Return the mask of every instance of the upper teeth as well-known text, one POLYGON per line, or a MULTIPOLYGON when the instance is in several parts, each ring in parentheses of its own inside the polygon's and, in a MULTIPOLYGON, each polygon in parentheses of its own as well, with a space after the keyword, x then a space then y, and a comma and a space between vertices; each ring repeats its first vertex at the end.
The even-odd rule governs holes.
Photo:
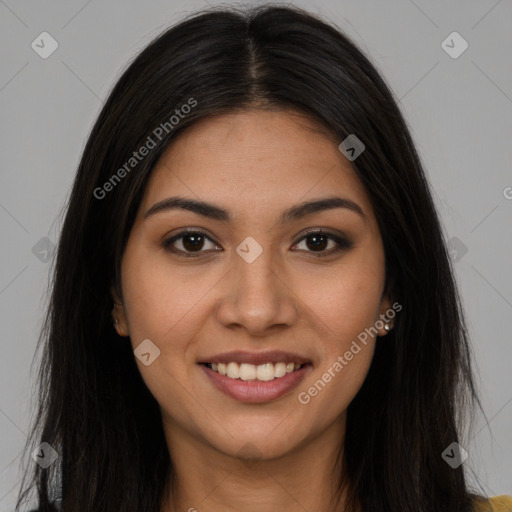
POLYGON ((227 363, 210 363, 211 369, 223 375, 233 379, 250 380, 254 380, 269 381, 283 376, 300 368, 301 364, 279 362, 274 364, 272 363, 267 363, 259 365, 244 363, 239 364, 235 362, 227 363))

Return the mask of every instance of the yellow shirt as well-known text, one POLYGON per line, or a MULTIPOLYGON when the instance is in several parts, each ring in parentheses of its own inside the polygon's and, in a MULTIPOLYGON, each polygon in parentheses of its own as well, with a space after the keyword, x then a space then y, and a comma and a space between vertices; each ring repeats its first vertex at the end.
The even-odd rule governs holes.
POLYGON ((496 497, 489 498, 487 503, 482 501, 475 503, 475 508, 474 512, 512 512, 512 496, 505 495, 495 496, 496 497))

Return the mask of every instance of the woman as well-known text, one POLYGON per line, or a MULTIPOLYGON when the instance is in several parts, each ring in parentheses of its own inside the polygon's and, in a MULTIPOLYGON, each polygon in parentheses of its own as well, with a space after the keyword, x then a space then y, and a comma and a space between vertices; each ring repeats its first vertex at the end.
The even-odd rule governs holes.
POLYGON ((463 473, 464 452, 456 418, 477 400, 464 321, 440 224, 424 172, 403 119, 389 89, 364 55, 339 30, 303 11, 284 7, 266 7, 244 12, 217 9, 193 16, 159 36, 135 59, 116 84, 91 133, 76 176, 58 248, 52 297, 44 333, 44 356, 40 374, 40 406, 32 437, 42 459, 53 464, 35 464, 17 504, 36 486, 40 510, 161 512, 234 510, 465 512, 511 506, 504 496, 489 502, 470 490, 463 473))

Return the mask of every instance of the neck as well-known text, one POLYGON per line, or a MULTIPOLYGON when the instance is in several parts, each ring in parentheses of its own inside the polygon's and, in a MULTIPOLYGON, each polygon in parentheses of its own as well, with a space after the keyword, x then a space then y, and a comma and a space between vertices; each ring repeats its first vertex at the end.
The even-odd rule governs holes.
POLYGON ((309 439, 289 453, 275 458, 265 458, 264 453, 255 458, 245 458, 230 456, 199 440, 177 426, 164 422, 167 444, 170 452, 173 468, 172 480, 169 484, 169 493, 162 512, 190 512, 205 510, 212 512, 227 512, 245 510, 253 512, 266 512, 270 510, 285 510, 289 512, 303 512, 309 510, 328 512, 344 512, 345 492, 338 498, 336 491, 342 472, 342 452, 337 460, 338 453, 343 449, 343 445, 345 417, 339 419, 313 439, 309 439))

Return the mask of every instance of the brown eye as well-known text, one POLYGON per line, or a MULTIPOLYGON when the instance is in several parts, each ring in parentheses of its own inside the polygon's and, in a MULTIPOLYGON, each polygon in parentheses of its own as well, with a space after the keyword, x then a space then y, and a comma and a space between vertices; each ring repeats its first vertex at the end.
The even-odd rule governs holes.
POLYGON ((182 237, 182 244, 186 251, 193 251, 200 250, 204 245, 205 238, 203 235, 193 234, 189 234, 182 237))
POLYGON ((327 256, 341 251, 350 249, 353 244, 348 239, 340 237, 336 235, 322 231, 316 231, 309 233, 300 240, 294 247, 298 247, 300 243, 305 242, 306 252, 320 253, 317 256, 327 256), (331 246, 331 250, 325 251, 330 242, 334 242, 331 246))
POLYGON ((205 233, 197 231, 184 231, 168 239, 163 241, 162 245, 165 250, 187 257, 192 256, 194 252, 199 254, 207 251, 202 250, 205 246, 207 240, 213 245, 213 248, 217 247, 216 245, 205 233))

